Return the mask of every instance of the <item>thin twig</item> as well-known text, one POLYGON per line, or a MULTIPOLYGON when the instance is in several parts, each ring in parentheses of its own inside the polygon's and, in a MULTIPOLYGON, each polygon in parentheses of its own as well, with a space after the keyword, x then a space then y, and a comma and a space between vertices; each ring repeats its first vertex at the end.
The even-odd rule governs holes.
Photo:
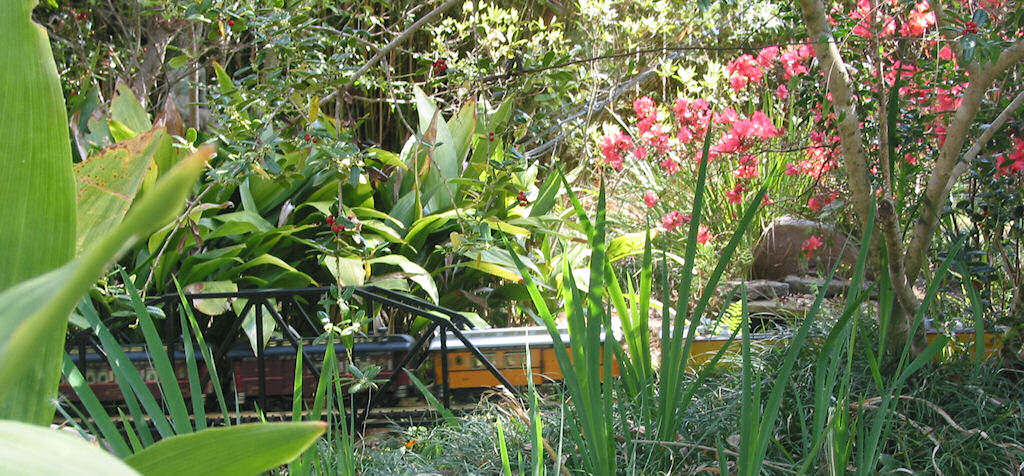
POLYGON ((349 78, 348 85, 352 85, 371 68, 377 64, 383 57, 400 44, 409 38, 424 25, 461 0, 447 0, 447 1, 422 17, 382 48, 367 62, 349 78))

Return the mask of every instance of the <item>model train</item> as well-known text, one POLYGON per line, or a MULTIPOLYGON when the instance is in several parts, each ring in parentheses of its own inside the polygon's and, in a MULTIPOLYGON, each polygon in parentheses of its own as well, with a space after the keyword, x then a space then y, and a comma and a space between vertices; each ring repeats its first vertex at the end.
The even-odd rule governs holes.
MULTIPOLYGON (((434 337, 425 354, 418 359, 413 358, 416 340, 411 335, 376 335, 357 338, 350 354, 343 344, 334 344, 339 375, 350 380, 353 376, 349 368, 349 354, 354 366, 361 369, 376 366, 376 383, 389 382, 384 390, 392 399, 404 397, 411 382, 402 368, 416 369, 421 361, 433 364, 434 381, 439 387, 444 381, 442 355, 447 355, 448 387, 443 391, 492 387, 501 384, 498 377, 454 334, 450 332, 445 336, 450 344, 442 352, 440 335, 434 337)), ((234 395, 240 404, 257 398, 274 406, 274 401, 291 402, 296 381, 295 371, 299 349, 286 340, 271 340, 258 357, 249 347, 235 347, 226 353, 228 375, 225 395, 234 395)), ((502 329, 472 330, 461 333, 506 380, 516 386, 526 385, 527 378, 525 354, 528 345, 532 356, 530 373, 536 383, 561 379, 561 371, 555 356, 553 340, 545 327, 521 327, 502 329)), ((83 353, 71 353, 71 360, 82 372, 90 388, 100 402, 115 407, 125 399, 111 367, 99 352, 88 351, 83 353)), ((304 397, 312 397, 317 385, 317 374, 322 368, 326 345, 308 340, 302 344, 303 358, 302 392, 304 397)), ((152 365, 150 355, 143 346, 124 347, 125 353, 155 397, 159 398, 158 376, 152 365)), ((181 351, 176 351, 173 358, 175 375, 182 392, 188 394, 189 384, 185 356, 181 351)), ((202 353, 196 352, 195 359, 204 382, 202 389, 207 395, 212 391, 202 353)), ((74 402, 80 399, 66 381, 59 390, 68 400, 74 402)), ((570 340, 567 331, 562 328, 561 337, 564 342, 570 340)), ((613 374, 618 376, 618 367, 613 365, 613 374)))

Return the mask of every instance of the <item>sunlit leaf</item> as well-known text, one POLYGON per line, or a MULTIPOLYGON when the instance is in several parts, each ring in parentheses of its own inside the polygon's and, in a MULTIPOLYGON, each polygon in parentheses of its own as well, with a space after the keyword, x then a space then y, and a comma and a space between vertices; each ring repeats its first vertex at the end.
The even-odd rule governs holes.
POLYGON ((31 476, 97 475, 126 476, 140 474, 126 464, 98 446, 89 443, 80 437, 69 432, 16 422, 0 421, 0 460, 5 475, 16 476, 20 475, 31 476))
POLYGON ((126 463, 147 476, 178 476, 184 474, 206 474, 224 476, 249 476, 267 471, 293 460, 326 430, 327 424, 319 421, 298 423, 248 424, 222 428, 215 428, 165 439, 125 459, 126 463))
POLYGON ((139 190, 148 169, 153 166, 153 155, 164 132, 158 129, 140 135, 128 141, 118 144, 74 166, 77 183, 77 254, 81 254, 83 248, 119 223, 127 211, 139 190))

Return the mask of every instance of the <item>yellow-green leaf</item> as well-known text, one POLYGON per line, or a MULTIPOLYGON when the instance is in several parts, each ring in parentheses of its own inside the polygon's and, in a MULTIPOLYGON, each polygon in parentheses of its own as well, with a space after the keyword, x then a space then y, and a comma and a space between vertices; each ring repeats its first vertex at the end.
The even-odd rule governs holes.
POLYGON ((0 421, 0 467, 5 475, 14 476, 52 476, 83 475, 132 476, 140 474, 119 459, 95 445, 89 443, 78 436, 68 432, 13 421, 0 421))
POLYGON ((0 136, 0 213, 0 291, 25 279, 59 267, 74 256, 75 226, 74 180, 66 110, 58 74, 46 32, 31 20, 31 12, 36 0, 4 0, 0 5, 0 136))
POLYGON ((347 258, 332 256, 328 256, 324 258, 324 264, 335 278, 340 286, 363 286, 366 277, 363 261, 357 258, 347 258))
MULTIPOLYGON (((127 85, 123 82, 119 82, 116 87, 117 91, 111 102, 110 108, 111 114, 111 122, 116 121, 137 134, 144 131, 148 131, 153 128, 150 117, 138 99, 127 85)), ((126 140, 115 137, 117 141, 126 140)), ((110 131, 113 133, 113 126, 110 131)))
POLYGON ((205 474, 223 476, 249 476, 262 473, 293 460, 327 430, 327 424, 319 421, 295 423, 265 423, 247 424, 223 428, 215 428, 165 439, 125 459, 126 463, 147 476, 178 476, 184 474, 205 474))
MULTIPOLYGON (((184 287, 184 292, 197 294, 202 293, 211 293, 234 292, 238 291, 237 284, 231 281, 204 281, 190 284, 184 287)), ((229 309, 229 302, 226 298, 204 299, 197 298, 192 300, 192 305, 201 312, 209 316, 214 316, 222 314, 229 309)))
POLYGON ((155 228, 169 220, 177 213, 213 151, 213 147, 203 147, 195 154, 184 160, 167 174, 152 191, 136 204, 121 223, 90 246, 75 260, 42 276, 21 283, 0 293, 0 382, 18 382, 17 385, 0 385, 0 419, 12 419, 46 425, 52 421, 54 410, 51 402, 55 395, 61 371, 65 327, 69 315, 79 299, 102 274, 108 263, 114 259, 119 251, 125 250, 155 228))
POLYGON ((81 253, 85 245, 94 241, 121 221, 139 190, 149 168, 153 167, 153 155, 165 133, 158 129, 140 135, 130 140, 118 144, 74 166, 77 183, 77 209, 78 213, 77 254, 81 253))

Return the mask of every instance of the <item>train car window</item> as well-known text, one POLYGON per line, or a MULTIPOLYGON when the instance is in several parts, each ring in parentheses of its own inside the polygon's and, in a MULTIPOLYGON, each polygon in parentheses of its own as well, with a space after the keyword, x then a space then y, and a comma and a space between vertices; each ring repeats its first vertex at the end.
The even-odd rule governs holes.
POLYGON ((504 355, 504 368, 515 369, 522 368, 525 363, 525 351, 506 351, 504 355))
MULTIPOLYGON (((500 364, 497 357, 497 352, 493 351, 483 351, 482 353, 486 358, 489 362, 500 364)), ((472 369, 481 369, 485 368, 483 364, 478 359, 474 358, 472 364, 472 369)))

